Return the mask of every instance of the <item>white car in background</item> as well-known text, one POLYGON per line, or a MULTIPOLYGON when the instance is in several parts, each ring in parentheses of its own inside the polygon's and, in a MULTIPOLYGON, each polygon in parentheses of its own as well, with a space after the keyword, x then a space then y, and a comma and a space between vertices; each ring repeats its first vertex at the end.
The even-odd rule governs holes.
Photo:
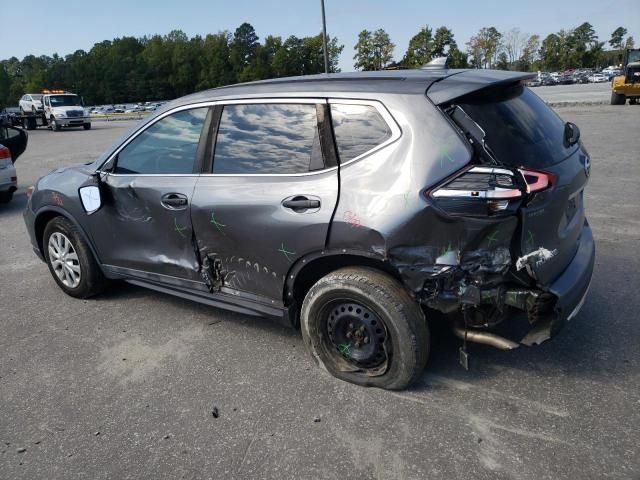
POLYGON ((21 113, 26 114, 33 113, 31 114, 42 113, 43 111, 43 107, 42 100, 43 94, 26 94, 21 97, 19 102, 19 106, 21 113))
POLYGON ((608 82, 609 78, 603 74, 601 73, 596 73, 588 77, 589 82, 594 83, 601 83, 608 82))

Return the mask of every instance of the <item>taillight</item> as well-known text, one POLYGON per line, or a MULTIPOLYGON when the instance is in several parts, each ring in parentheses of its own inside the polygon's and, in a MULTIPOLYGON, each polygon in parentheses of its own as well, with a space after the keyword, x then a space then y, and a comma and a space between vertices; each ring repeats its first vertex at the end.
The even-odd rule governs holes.
POLYGON ((0 159, 4 159, 6 158, 11 159, 11 153, 9 149, 7 147, 3 146, 0 145, 0 159))
POLYGON ((519 207, 523 194, 514 172, 508 169, 493 167, 474 166, 458 172, 451 178, 447 180, 441 185, 427 193, 434 201, 439 208, 452 215, 483 216, 502 215, 512 213, 519 207))
POLYGON ((555 183, 556 179, 555 175, 550 173, 535 170, 519 169, 519 170, 523 177, 526 185, 526 192, 530 194, 538 192, 550 187, 555 183))

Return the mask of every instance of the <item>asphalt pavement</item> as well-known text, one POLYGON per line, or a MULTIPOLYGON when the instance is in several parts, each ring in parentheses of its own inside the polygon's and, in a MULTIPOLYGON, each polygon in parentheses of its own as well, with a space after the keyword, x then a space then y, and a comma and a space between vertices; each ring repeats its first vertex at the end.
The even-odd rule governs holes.
POLYGON ((540 346, 505 352, 479 345, 470 346, 472 370, 464 371, 457 363, 458 340, 442 327, 434 329, 433 348, 427 369, 416 386, 402 393, 363 388, 339 381, 320 371, 305 350, 299 332, 256 318, 231 313, 120 283, 99 297, 84 301, 68 297, 56 286, 46 266, 33 255, 22 219, 26 187, 55 167, 94 159, 133 122, 100 122, 90 131, 31 131, 28 150, 17 162, 19 189, 11 205, 0 205, 0 479, 258 478, 361 479, 640 479, 640 346, 639 311, 640 170, 637 143, 640 132, 640 105, 575 107, 557 110, 565 118, 578 124, 592 157, 592 175, 586 191, 587 212, 597 243, 597 259, 591 291, 580 314, 556 337, 540 346))

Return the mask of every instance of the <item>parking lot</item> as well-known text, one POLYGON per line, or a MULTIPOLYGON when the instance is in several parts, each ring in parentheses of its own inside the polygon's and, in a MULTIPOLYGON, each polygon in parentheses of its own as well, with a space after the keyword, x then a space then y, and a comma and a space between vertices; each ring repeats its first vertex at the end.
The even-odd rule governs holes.
POLYGON ((84 301, 65 296, 31 250, 21 213, 26 201, 25 188, 56 167, 92 160, 135 122, 94 122, 93 129, 54 133, 43 129, 30 132, 28 150, 17 162, 19 189, 11 203, 0 208, 0 479, 240 478, 280 478, 383 479, 390 478, 565 479, 640 479, 640 331, 638 324, 640 273, 640 205, 638 147, 640 106, 601 106, 561 107, 559 114, 578 125, 592 158, 592 175, 586 191, 587 212, 597 243, 596 267, 590 294, 580 314, 557 337, 540 346, 504 352, 480 345, 470 345, 472 369, 465 372, 457 363, 459 340, 435 324, 431 358, 422 379, 410 391, 394 392, 362 388, 336 380, 316 367, 302 344, 300 333, 257 318, 231 313, 120 283, 99 297, 84 301))

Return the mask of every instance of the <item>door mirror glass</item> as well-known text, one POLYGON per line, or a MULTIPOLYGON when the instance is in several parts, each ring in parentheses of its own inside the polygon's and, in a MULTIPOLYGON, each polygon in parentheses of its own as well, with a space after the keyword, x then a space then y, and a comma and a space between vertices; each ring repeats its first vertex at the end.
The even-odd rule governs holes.
POLYGON ((86 213, 90 215, 99 209, 101 205, 101 196, 99 187, 95 186, 86 186, 80 188, 79 192, 82 203, 86 213))

